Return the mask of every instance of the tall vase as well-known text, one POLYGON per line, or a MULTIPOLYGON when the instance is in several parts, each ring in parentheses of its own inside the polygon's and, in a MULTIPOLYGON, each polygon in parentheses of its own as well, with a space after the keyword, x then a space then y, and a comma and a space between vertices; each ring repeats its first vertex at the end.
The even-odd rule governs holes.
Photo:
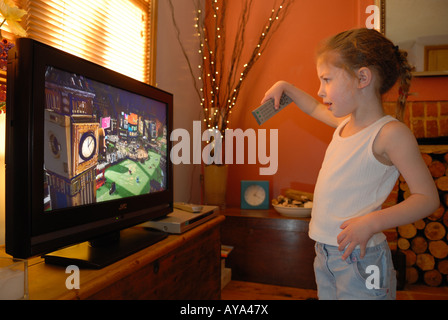
POLYGON ((226 205, 226 195, 227 185, 228 169, 228 165, 217 165, 214 164, 210 165, 204 165, 204 199, 206 205, 215 205, 220 207, 220 209, 225 209, 226 205))

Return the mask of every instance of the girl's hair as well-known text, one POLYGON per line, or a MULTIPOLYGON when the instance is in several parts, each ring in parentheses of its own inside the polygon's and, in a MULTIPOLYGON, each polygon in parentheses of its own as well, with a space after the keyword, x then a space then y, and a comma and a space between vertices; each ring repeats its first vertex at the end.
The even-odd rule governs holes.
POLYGON ((412 77, 411 71, 414 69, 409 65, 407 58, 407 53, 402 51, 383 35, 379 32, 373 29, 362 28, 345 31, 334 36, 325 41, 319 49, 317 53, 318 57, 324 54, 333 52, 338 54, 338 58, 333 61, 334 65, 352 72, 362 67, 368 67, 376 72, 379 78, 378 88, 380 95, 386 94, 400 78, 399 97, 397 103, 397 118, 402 121, 412 77))

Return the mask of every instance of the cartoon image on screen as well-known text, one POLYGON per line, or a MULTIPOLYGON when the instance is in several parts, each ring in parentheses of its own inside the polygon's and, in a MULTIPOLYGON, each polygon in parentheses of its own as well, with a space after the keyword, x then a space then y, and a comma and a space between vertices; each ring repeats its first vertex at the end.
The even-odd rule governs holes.
POLYGON ((166 189, 167 134, 166 121, 166 107, 163 103, 61 70, 48 66, 46 70, 45 93, 46 93, 44 141, 47 145, 44 154, 44 168, 45 176, 44 189, 45 195, 44 204, 47 211, 151 193, 166 189))

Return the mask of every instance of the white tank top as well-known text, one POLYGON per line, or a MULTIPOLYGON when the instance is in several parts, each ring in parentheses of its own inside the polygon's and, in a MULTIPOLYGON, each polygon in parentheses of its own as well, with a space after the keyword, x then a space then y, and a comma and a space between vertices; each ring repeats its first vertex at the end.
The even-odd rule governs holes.
MULTIPOLYGON (((346 118, 336 129, 331 142, 326 152, 322 167, 319 173, 314 193, 314 199, 309 232, 309 237, 316 241, 330 245, 337 246, 337 236, 341 232, 340 225, 348 219, 361 216, 380 209, 383 203, 389 195, 397 180, 399 173, 395 166, 384 165, 377 160, 373 153, 373 143, 378 133, 385 124, 396 119, 390 116, 385 116, 374 123, 351 136, 343 138, 339 134, 350 119, 346 118)), ((387 239, 383 233, 378 233, 371 238, 367 246, 374 246, 387 239)))

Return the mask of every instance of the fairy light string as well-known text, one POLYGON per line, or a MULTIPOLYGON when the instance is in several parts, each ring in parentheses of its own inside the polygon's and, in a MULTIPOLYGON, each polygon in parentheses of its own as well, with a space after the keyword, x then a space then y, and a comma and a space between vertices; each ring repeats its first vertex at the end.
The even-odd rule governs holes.
MULTIPOLYGON (((225 130, 229 128, 232 111, 236 106, 242 84, 255 64, 259 60, 277 28, 280 25, 294 0, 276 0, 266 21, 262 26, 256 46, 252 49, 245 48, 247 28, 254 0, 241 0, 241 12, 238 19, 234 15, 227 17, 228 6, 225 5, 228 0, 207 0, 207 10, 202 9, 202 0, 195 0, 195 8, 194 25, 199 42, 198 53, 202 59, 195 69, 183 45, 178 37, 179 42, 189 65, 190 72, 195 82, 195 88, 200 100, 203 115, 204 129, 217 130, 224 136, 225 130), (226 23, 238 23, 234 38, 227 40, 226 23), (234 45, 228 51, 226 45, 234 45)), ((174 16, 174 8, 170 0, 175 28, 179 31, 174 16)))

